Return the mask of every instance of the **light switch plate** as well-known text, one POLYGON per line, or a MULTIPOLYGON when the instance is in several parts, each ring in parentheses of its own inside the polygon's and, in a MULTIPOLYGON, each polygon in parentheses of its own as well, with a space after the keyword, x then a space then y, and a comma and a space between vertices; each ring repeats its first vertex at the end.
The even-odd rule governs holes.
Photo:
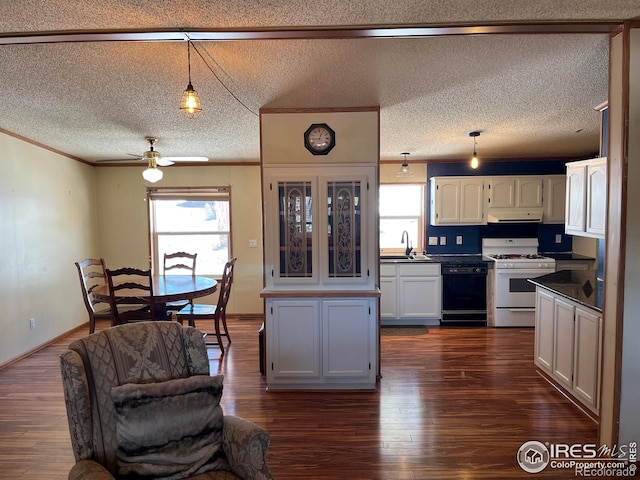
POLYGON ((438 245, 438 238, 436 237, 429 237, 428 242, 429 245, 434 245, 432 246, 438 245))
POLYGON ((256 239, 250 239, 249 242, 249 247, 252 248, 257 248, 258 244, 256 239))
POLYGON ((446 245, 446 236, 441 236, 440 239, 440 245, 446 245))

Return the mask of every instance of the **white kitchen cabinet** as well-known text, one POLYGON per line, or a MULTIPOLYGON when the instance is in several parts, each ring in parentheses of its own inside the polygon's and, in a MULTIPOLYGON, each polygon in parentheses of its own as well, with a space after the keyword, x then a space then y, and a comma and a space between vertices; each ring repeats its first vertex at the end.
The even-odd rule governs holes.
POLYGON ((535 364, 548 373, 552 373, 553 358, 554 320, 554 297, 549 293, 544 290, 539 290, 536 297, 535 318, 535 364))
POLYGON ((396 264, 386 264, 382 263, 380 266, 380 317, 382 322, 388 319, 394 319, 398 318, 397 281, 397 273, 396 264))
POLYGON ((489 208, 541 208, 543 204, 543 184, 542 177, 536 176, 522 176, 518 177, 502 176, 489 177, 489 208))
POLYGON ((411 262, 412 263, 381 264, 381 297, 380 304, 382 325, 418 325, 439 324, 442 312, 442 281, 440 263, 433 263, 411 262), (391 277, 393 271, 395 276, 391 277))
POLYGON ((566 175, 548 175, 543 178, 543 223, 548 224, 561 224, 565 222, 566 183, 566 175))
POLYGON ((370 389, 375 387, 377 366, 377 327, 376 301, 372 298, 342 298, 328 299, 306 298, 279 298, 266 300, 267 363, 267 383, 272 389, 311 388, 317 389, 344 388, 370 389))
POLYGON ((376 194, 372 185, 375 179, 375 170, 370 167, 346 167, 334 168, 331 175, 327 174, 327 169, 293 167, 289 168, 264 168, 265 216, 265 279, 267 288, 299 289, 342 288, 370 290, 374 288, 376 276, 378 251, 376 242, 369 241, 374 236, 376 194))
POLYGON ((482 225, 487 223, 484 213, 485 202, 484 197, 484 181, 482 177, 432 177, 430 181, 431 196, 430 201, 430 224, 435 225, 482 225))
POLYGON ((575 308, 571 303, 560 298, 554 298, 554 345, 552 371, 554 378, 562 385, 568 389, 572 388, 573 377, 574 343, 574 320, 575 308))
POLYGON ((567 163, 566 188, 566 197, 565 230, 566 234, 599 238, 604 238, 606 230, 606 190, 607 186, 606 165, 606 157, 596 159, 567 163))
POLYGON ((568 393, 594 413, 598 415, 598 403, 600 379, 600 368, 602 328, 602 317, 601 313, 566 298, 546 289, 538 287, 536 293, 536 313, 534 359, 535 364, 568 393))

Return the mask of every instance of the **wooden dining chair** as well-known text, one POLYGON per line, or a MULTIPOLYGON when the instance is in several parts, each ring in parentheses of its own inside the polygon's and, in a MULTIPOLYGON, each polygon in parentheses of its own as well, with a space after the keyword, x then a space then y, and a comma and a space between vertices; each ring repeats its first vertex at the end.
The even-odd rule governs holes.
POLYGON ((170 320, 171 316, 161 304, 157 304, 153 295, 153 283, 151 271, 126 267, 114 270, 106 269, 106 273, 110 297, 110 304, 115 320, 114 324, 118 325, 138 321, 161 320, 170 320))
POLYGON ((79 276, 83 300, 89 316, 89 334, 95 333, 95 328, 96 320, 110 320, 113 325, 115 319, 110 307, 107 303, 96 301, 93 297, 92 293, 95 287, 107 283, 105 270, 106 270, 105 262, 102 258, 98 259, 92 258, 87 258, 83 260, 75 263, 79 276))
MULTIPOLYGON (((163 271, 164 275, 171 274, 186 274, 194 276, 195 274, 197 254, 193 254, 181 251, 169 254, 165 253, 163 260, 163 271)), ((168 310, 177 312, 191 302, 185 300, 166 303, 166 306, 168 310)))
POLYGON ((234 257, 225 264, 222 280, 219 284, 219 295, 217 305, 196 304, 191 303, 177 312, 177 320, 182 324, 186 320, 190 326, 195 326, 197 321, 206 320, 213 320, 214 332, 203 332, 205 335, 205 343, 211 346, 218 345, 224 355, 225 349, 221 337, 226 337, 230 345, 231 341, 226 320, 226 309, 232 286, 234 269, 238 257, 234 257), (208 339, 215 336, 215 342, 208 339), (220 323, 222 321, 222 332, 220 323))

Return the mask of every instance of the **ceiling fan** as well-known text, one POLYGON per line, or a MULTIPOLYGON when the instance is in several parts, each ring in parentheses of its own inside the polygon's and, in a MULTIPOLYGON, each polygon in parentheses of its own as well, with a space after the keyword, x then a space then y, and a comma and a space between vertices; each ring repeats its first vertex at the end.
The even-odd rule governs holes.
POLYGON ((115 159, 97 160, 97 162, 111 162, 144 161, 149 165, 153 164, 159 166, 170 166, 177 162, 206 162, 210 159, 206 157, 198 156, 162 156, 159 151, 154 150, 154 145, 157 140, 155 137, 145 137, 145 140, 149 143, 150 147, 148 151, 146 151, 141 155, 128 154, 136 158, 130 159, 115 159))

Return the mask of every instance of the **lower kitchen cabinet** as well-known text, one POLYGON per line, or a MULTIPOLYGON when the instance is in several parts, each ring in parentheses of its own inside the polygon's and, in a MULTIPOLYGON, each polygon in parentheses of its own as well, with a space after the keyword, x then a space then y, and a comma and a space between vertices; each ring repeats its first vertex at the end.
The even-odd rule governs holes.
POLYGON ((380 283, 381 296, 380 303, 382 325, 417 325, 438 324, 442 314, 442 281, 440 263, 407 263, 381 264, 380 270, 381 274, 380 283))
POLYGON ((375 298, 345 298, 325 299, 303 298, 287 298, 283 299, 266 299, 267 381, 269 388, 277 389, 324 388, 351 388, 364 389, 375 388, 377 365, 377 316, 375 298))
POLYGON ((599 312, 572 301, 551 291, 538 287, 536 297, 535 337, 534 362, 543 371, 560 387, 567 391, 572 397, 597 415, 600 379, 600 371, 602 316, 599 312))

